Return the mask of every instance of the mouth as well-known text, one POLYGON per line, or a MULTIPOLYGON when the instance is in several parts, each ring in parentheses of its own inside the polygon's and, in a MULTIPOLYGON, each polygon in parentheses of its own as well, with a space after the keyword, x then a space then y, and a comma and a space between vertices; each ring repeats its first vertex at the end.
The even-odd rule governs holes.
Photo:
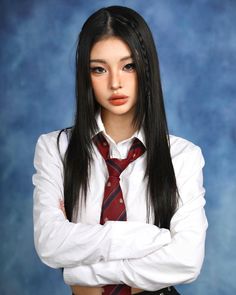
POLYGON ((114 94, 109 98, 108 102, 109 100, 109 103, 115 106, 119 106, 125 104, 128 100, 128 96, 121 94, 114 94))

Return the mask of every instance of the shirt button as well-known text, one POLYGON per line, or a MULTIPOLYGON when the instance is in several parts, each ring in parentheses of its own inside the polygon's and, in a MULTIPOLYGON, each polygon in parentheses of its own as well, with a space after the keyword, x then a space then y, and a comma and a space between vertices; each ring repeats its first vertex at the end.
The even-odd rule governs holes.
POLYGON ((134 153, 133 156, 134 159, 136 157, 136 153, 134 153))
POLYGON ((123 199, 121 197, 119 200, 120 203, 123 203, 123 199))
POLYGON ((107 222, 109 220, 106 216, 104 219, 104 222, 107 222))
POLYGON ((103 146, 107 146, 107 142, 103 142, 103 146))
POLYGON ((107 182, 107 187, 111 187, 111 182, 107 182))

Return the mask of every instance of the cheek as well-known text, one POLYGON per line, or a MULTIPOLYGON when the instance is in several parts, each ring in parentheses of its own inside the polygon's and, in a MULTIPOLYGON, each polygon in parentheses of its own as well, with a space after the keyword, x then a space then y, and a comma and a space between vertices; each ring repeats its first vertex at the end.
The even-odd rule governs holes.
POLYGON ((95 79, 91 77, 91 84, 94 91, 96 88, 97 83, 96 79, 95 79))
POLYGON ((137 83, 137 73, 133 72, 134 73, 125 72, 122 78, 123 78, 123 82, 127 84, 133 85, 137 83))
POLYGON ((133 84, 134 86, 133 85, 135 93, 137 92, 138 88, 138 82, 136 74, 134 80, 133 84))
POLYGON ((104 84, 102 80, 103 79, 91 79, 91 83, 92 87, 95 97, 99 104, 102 100, 104 96, 104 84))
POLYGON ((92 88, 96 96, 101 90, 101 83, 99 83, 98 79, 91 79, 91 82, 92 88))
POLYGON ((130 77, 127 77, 126 81, 125 79, 126 87, 130 89, 130 91, 131 91, 135 94, 137 93, 138 85, 137 80, 137 76, 135 75, 130 77))

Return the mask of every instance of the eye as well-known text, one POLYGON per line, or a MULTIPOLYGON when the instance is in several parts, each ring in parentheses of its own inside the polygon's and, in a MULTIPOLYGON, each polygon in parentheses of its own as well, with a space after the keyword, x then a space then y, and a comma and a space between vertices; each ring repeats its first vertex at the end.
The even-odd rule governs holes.
POLYGON ((128 72, 132 72, 135 71, 136 68, 134 63, 128 63, 130 64, 126 64, 123 68, 124 70, 128 72))
POLYGON ((103 67, 99 67, 97 66, 95 67, 90 67, 90 72, 97 74, 102 74, 106 72, 106 71, 103 67))

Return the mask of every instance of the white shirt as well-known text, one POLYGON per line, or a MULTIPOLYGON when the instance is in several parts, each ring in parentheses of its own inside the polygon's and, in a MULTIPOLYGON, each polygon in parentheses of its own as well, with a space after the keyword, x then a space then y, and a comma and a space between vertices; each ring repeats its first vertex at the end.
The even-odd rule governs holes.
MULTIPOLYGON (((58 131, 39 136, 36 147, 34 163, 37 172, 33 175, 34 193, 34 234, 36 251, 43 262, 52 268, 64 268, 64 280, 68 285, 100 286, 108 284, 118 284, 122 283, 146 290, 157 290, 169 286, 193 281, 199 275, 204 256, 205 238, 207 222, 204 210, 205 201, 202 174, 204 163, 200 148, 190 142, 178 137, 170 136, 171 155, 180 197, 179 206, 171 221, 170 230, 160 228, 152 224, 153 218, 147 223, 146 207, 147 187, 147 181, 144 177, 146 153, 130 164, 121 174, 120 181, 127 212, 127 221, 108 221, 103 225, 99 225, 105 182, 108 177, 106 163, 95 146, 91 168, 86 207, 82 204, 82 210, 78 217, 77 223, 68 222, 60 208, 59 203, 63 198, 63 164, 57 146, 58 131)), ((118 158, 126 158, 133 137, 137 137, 145 144, 143 131, 136 133, 129 139, 116 144, 106 133, 100 117, 98 121, 99 131, 103 131, 110 145, 110 156, 118 158)), ((62 133, 60 140, 60 150, 63 158, 68 142, 66 134, 62 133)))

